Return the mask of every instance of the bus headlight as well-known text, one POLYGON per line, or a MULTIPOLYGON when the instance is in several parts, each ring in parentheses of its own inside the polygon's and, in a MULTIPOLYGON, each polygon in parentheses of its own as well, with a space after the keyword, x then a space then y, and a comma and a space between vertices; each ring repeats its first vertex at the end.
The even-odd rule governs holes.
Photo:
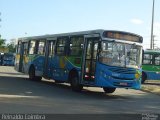
POLYGON ((141 76, 142 75, 138 72, 136 72, 135 77, 137 79, 139 79, 141 76))

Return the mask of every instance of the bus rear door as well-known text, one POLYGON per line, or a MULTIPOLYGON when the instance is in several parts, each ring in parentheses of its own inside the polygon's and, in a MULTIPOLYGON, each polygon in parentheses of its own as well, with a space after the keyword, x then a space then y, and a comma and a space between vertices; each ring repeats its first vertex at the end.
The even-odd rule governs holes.
POLYGON ((51 77, 52 65, 51 67, 52 62, 51 64, 52 60, 52 58, 54 54, 54 52, 55 40, 47 40, 46 45, 46 46, 45 50, 46 49, 45 55, 45 59, 43 72, 43 76, 46 78, 50 78, 51 77))
POLYGON ((20 51, 19 64, 19 72, 24 72, 24 59, 26 58, 23 58, 27 56, 23 56, 27 54, 28 44, 27 42, 22 42, 20 47, 20 51))

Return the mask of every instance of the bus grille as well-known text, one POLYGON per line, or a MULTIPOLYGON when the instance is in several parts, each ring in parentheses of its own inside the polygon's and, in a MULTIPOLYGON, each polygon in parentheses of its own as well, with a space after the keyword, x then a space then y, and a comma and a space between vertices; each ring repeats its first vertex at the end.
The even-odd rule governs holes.
POLYGON ((136 72, 136 70, 131 68, 127 68, 115 67, 109 67, 109 69, 107 69, 115 73, 128 74, 135 74, 136 72))

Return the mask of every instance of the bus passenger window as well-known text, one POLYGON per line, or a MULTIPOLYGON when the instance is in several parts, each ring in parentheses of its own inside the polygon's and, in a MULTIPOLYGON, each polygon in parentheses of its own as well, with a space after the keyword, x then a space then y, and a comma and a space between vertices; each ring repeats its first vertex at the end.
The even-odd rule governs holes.
POLYGON ((155 55, 155 65, 160 65, 160 55, 155 55))
POLYGON ((148 54, 144 54, 143 63, 144 64, 153 64, 153 63, 152 60, 153 62, 152 57, 153 59, 152 55, 148 54))
POLYGON ((41 41, 40 41, 38 45, 38 50, 37 54, 44 55, 44 49, 45 43, 41 41))
POLYGON ((35 46, 36 41, 35 43, 35 41, 31 41, 30 43, 29 54, 34 54, 35 46))
POLYGON ((84 39, 83 36, 79 37, 75 36, 77 37, 71 37, 70 42, 70 50, 69 55, 72 56, 81 56, 82 54, 83 47, 83 43, 84 39))
POLYGON ((66 53, 66 47, 67 39, 69 38, 64 37, 66 38, 59 38, 57 42, 57 44, 56 51, 57 55, 65 55, 66 53))
POLYGON ((55 41, 51 41, 49 44, 49 56, 56 54, 54 53, 55 45, 55 41))

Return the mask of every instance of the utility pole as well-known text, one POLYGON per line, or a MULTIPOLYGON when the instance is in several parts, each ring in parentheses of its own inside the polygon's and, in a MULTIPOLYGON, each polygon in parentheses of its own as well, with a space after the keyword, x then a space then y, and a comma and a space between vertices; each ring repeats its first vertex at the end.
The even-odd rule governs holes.
MULTIPOLYGON (((1 27, 1 11, 0 13, 0 29, 1 27)), ((1 37, 1 32, 0 34, 0 39, 1 37)))
MULTIPOLYGON (((0 23, 2 21, 1 16, 1 11, 0 14, 0 23)), ((0 26, 1 28, 1 24, 0 26)))
POLYGON ((152 38, 153 42, 152 40, 153 44, 153 49, 155 49, 155 35, 153 35, 152 38))
MULTIPOLYGON (((1 12, 0 11, 0 16, 1 16, 1 12)), ((1 20, 1 19, 0 17, 0 22, 1 20)))
POLYGON ((153 33, 154 21, 154 8, 155 0, 153 0, 152 13, 152 17, 151 30, 151 36, 150 49, 153 49, 153 41, 154 37, 153 39, 153 33))
POLYGON ((159 41, 157 40, 155 35, 153 35, 153 49, 158 49, 160 47, 156 45, 158 44, 155 42, 159 41))
MULTIPOLYGON (((0 15, 1 17, 1 13, 0 11, 0 15)), ((1 23, 1 19, 0 17, 0 21, 1 23)))

